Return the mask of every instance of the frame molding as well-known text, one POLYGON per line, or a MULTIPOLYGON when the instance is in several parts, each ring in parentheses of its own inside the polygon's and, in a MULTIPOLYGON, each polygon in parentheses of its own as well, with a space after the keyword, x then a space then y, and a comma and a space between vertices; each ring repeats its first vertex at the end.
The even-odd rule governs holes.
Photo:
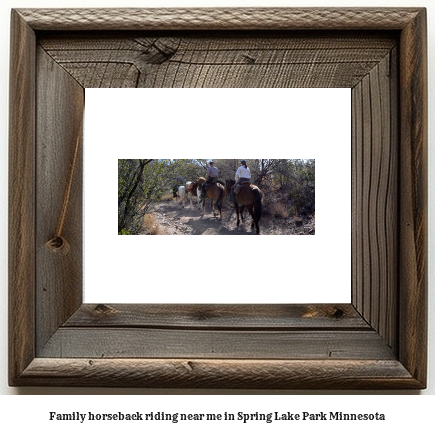
MULTIPOLYGON (((9 377, 11 386, 196 387, 294 389, 417 389, 426 387, 427 353, 427 108, 426 10, 422 8, 347 8, 267 9, 24 9, 11 11, 9 258, 9 377), (333 72, 316 74, 322 63, 300 58, 301 70, 294 80, 308 76, 307 87, 333 87, 342 84, 352 88, 352 268, 352 304, 340 305, 82 305, 82 210, 81 154, 63 234, 70 249, 47 250, 46 242, 53 237, 77 138, 81 145, 85 87, 117 87, 121 81, 112 68, 103 74, 97 65, 107 66, 110 57, 134 65, 124 84, 129 87, 152 87, 146 78, 160 73, 159 66, 174 56, 182 56, 204 38, 214 38, 215 43, 239 44, 241 35, 254 47, 278 44, 284 53, 279 63, 291 69, 295 61, 284 41, 309 42, 314 56, 329 51, 324 59, 334 64, 333 72), (132 34, 145 52, 145 62, 132 45, 132 34), (86 46, 85 60, 74 56, 86 46), (352 55, 352 50, 362 48, 361 41, 367 49, 352 55), (96 46, 105 43, 106 55, 96 46), (126 43, 130 48, 124 51, 119 46, 126 43), (307 75, 302 66, 307 65, 311 72, 307 75)), ((242 68, 260 61, 248 55, 231 61, 242 68)), ((231 85, 212 76, 207 86, 231 85)), ((268 86, 257 77, 257 86, 268 86)))

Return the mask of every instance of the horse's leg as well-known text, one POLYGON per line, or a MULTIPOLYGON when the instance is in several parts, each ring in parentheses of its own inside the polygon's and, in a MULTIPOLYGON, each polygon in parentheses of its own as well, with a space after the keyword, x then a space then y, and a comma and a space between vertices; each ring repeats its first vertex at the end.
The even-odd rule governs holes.
POLYGON ((214 217, 218 216, 217 215, 217 213, 215 211, 213 201, 213 197, 210 199, 211 203, 211 207, 214 217))
POLYGON ((237 215, 237 226, 241 225, 240 224, 239 208, 237 200, 235 200, 234 203, 237 215))
POLYGON ((184 188, 183 187, 179 187, 178 192, 179 199, 178 202, 184 209, 185 200, 186 196, 186 192, 184 188))
MULTIPOLYGON (((218 196, 216 202, 218 210, 220 216, 220 220, 222 220, 222 208, 224 196, 225 192, 223 188, 219 187, 218 186, 217 191, 218 196)), ((216 215, 217 217, 217 212, 216 215)))
MULTIPOLYGON (((259 222, 256 217, 254 220, 255 221, 256 231, 257 234, 260 234, 259 222)), ((255 216, 255 212, 254 210, 254 214, 255 216)))
MULTIPOLYGON (((200 210, 201 205, 200 207, 201 202, 200 199, 201 191, 201 190, 198 186, 197 191, 197 195, 198 207, 200 210)), ((203 199, 204 201, 204 198, 203 199)))
POLYGON ((254 225, 254 221, 255 217, 254 216, 253 207, 252 205, 248 205, 247 207, 248 211, 252 218, 253 219, 251 225, 251 229, 254 225))
POLYGON ((217 210, 215 214, 216 217, 220 216, 220 220, 222 220, 222 215, 221 210, 223 199, 223 194, 220 188, 218 188, 217 191, 217 198, 215 203, 217 206, 217 210))
POLYGON ((245 205, 242 205, 240 209, 240 213, 242 221, 243 223, 244 219, 244 215, 243 214, 245 209, 245 205))
POLYGON ((205 203, 206 199, 204 195, 202 202, 202 210, 201 217, 203 217, 205 212, 205 203))
POLYGON ((253 227, 255 222, 256 232, 258 234, 260 234, 259 223, 259 221, 256 216, 255 205, 254 203, 253 208, 253 222, 251 226, 252 227, 253 227))
POLYGON ((217 217, 217 212, 215 210, 214 205, 217 201, 217 200, 215 201, 214 195, 215 197, 214 191, 215 189, 213 184, 209 189, 210 195, 211 206, 214 217, 217 217))
POLYGON ((253 228, 255 223, 256 230, 256 233, 259 234, 259 225, 257 220, 255 216, 254 210, 253 209, 253 205, 251 205, 247 207, 249 212, 253 219, 251 226, 251 228, 253 228))

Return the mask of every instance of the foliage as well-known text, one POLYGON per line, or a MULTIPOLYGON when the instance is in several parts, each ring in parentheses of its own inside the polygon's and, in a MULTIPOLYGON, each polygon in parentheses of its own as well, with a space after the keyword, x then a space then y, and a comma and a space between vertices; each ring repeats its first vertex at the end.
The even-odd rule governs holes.
POLYGON ((118 160, 118 233, 125 229, 132 234, 138 234, 141 230, 144 216, 149 210, 155 202, 161 198, 166 184, 170 175, 169 166, 165 160, 158 160, 145 159, 141 160, 118 160))
POLYGON ((277 169, 274 178, 275 185, 278 185, 284 199, 288 201, 291 211, 288 213, 297 215, 308 214, 315 212, 315 160, 286 160, 286 163, 281 163, 277 169))
MULTIPOLYGON (((299 159, 247 159, 247 164, 251 171, 251 177, 252 183, 256 185, 262 190, 265 195, 265 200, 266 208, 272 214, 285 218, 290 215, 299 215, 310 214, 315 211, 315 159, 309 159, 305 160, 299 159)), ((223 175, 224 179, 229 178, 234 180, 235 172, 239 166, 240 160, 229 159, 225 160, 215 160, 216 164, 223 175)))

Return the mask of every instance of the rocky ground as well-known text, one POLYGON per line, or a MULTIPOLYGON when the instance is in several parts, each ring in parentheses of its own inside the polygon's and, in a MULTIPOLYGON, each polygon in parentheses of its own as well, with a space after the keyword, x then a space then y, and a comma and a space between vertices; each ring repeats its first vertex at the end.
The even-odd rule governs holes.
MULTIPOLYGON (((211 208, 209 200, 206 204, 205 215, 201 218, 201 210, 196 203, 191 207, 189 203, 183 205, 174 201, 160 203, 153 211, 151 215, 152 219, 144 229, 144 234, 154 233, 172 235, 255 235, 255 229, 251 229, 251 225, 252 219, 246 209, 245 221, 237 228, 237 219, 235 209, 225 200, 222 211, 222 221, 218 218, 214 217, 211 208)), ((283 218, 271 216, 264 212, 260 221, 260 233, 263 235, 315 235, 315 222, 314 218, 283 218)))

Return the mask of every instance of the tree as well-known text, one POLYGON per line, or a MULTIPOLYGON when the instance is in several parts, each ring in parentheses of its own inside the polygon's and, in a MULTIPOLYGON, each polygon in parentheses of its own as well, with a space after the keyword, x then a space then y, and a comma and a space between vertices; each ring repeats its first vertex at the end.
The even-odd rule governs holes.
POLYGON ((314 212, 315 208, 315 160, 291 159, 293 160, 285 160, 285 165, 282 161, 274 174, 274 183, 278 185, 282 194, 290 203, 296 214, 308 214, 314 212))
POLYGON ((137 202, 138 194, 143 177, 143 173, 145 166, 153 160, 118 160, 118 233, 129 233, 130 229, 134 231, 134 222, 136 213, 135 204, 137 202))
POLYGON ((167 162, 170 160, 139 159, 137 160, 118 160, 118 233, 129 234, 138 234, 141 230, 144 216, 149 210, 153 204, 160 199, 166 187, 171 181, 171 165, 167 162))
POLYGON ((227 179, 234 179, 235 175, 235 173, 239 167, 240 159, 217 159, 215 160, 214 160, 219 170, 219 179, 223 181, 227 179))

